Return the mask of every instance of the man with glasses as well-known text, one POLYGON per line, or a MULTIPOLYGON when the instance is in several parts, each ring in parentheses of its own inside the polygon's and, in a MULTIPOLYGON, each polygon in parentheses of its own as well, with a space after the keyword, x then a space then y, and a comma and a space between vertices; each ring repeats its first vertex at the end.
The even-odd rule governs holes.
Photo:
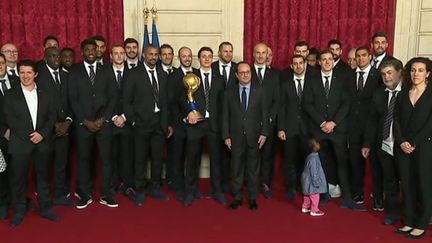
POLYGON ((18 77, 17 67, 18 57, 18 50, 16 46, 14 44, 10 43, 6 43, 1 47, 0 51, 4 54, 6 58, 7 70, 8 75, 10 75, 18 77))

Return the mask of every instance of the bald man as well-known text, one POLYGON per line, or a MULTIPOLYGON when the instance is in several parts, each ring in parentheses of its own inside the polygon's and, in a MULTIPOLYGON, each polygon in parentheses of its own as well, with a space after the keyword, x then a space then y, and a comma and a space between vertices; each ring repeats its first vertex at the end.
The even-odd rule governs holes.
POLYGON ((7 43, 3 45, 0 50, 5 56, 6 60, 7 70, 8 75, 12 75, 18 77, 17 65, 18 59, 18 53, 19 53, 17 48, 14 44, 10 43, 7 43))

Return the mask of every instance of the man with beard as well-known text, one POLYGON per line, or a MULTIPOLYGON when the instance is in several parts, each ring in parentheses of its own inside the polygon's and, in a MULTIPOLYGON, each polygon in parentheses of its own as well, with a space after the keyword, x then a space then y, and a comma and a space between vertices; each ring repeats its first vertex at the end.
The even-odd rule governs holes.
MULTIPOLYGON (((307 61, 307 56, 308 56, 310 52, 309 49, 309 44, 307 41, 301 40, 299 41, 297 41, 295 45, 294 55, 299 55, 303 56, 307 61)), ((318 69, 316 65, 315 67, 309 64, 307 64, 306 67, 306 73, 310 73, 309 72, 314 75, 318 75, 319 73, 319 67, 318 69)))
POLYGON ((109 62, 109 60, 105 59, 105 54, 107 46, 107 43, 106 38, 100 35, 96 35, 91 38, 96 42, 97 47, 96 48, 96 63, 102 67, 108 66, 109 62))
POLYGON ((132 69, 142 64, 143 63, 139 62, 138 53, 139 45, 137 40, 133 38, 128 38, 124 41, 124 45, 126 54, 126 68, 128 69, 132 69))
POLYGON ((183 78, 187 73, 196 72, 197 69, 192 68, 192 52, 189 47, 183 46, 178 51, 178 56, 180 63, 180 67, 173 72, 168 78, 168 84, 169 106, 171 112, 173 127, 175 132, 168 143, 168 156, 167 160, 172 162, 173 168, 174 176, 174 181, 168 184, 169 186, 177 191, 176 196, 177 199, 183 202, 185 190, 184 185, 185 181, 184 174, 185 154, 186 134, 186 126, 183 115, 186 111, 187 107, 184 106, 184 100, 183 100, 186 89, 183 83, 183 78))
POLYGON ((63 71, 68 72, 69 72, 72 67, 75 63, 75 55, 76 57, 75 51, 74 49, 66 47, 67 48, 63 48, 60 53, 60 63, 63 71))
POLYGON ((158 66, 162 68, 164 72, 166 72, 168 76, 169 75, 173 72, 175 68, 172 65, 173 60, 174 56, 174 51, 170 44, 164 44, 160 47, 159 51, 160 50, 159 56, 160 62, 158 62, 158 66))
POLYGON ((56 111, 55 136, 54 143, 54 159, 55 169, 54 173, 55 183, 55 196, 54 203, 62 205, 74 205, 74 203, 68 198, 70 187, 67 174, 67 169, 69 165, 69 148, 70 138, 69 133, 72 120, 72 115, 69 108, 68 93, 68 74, 61 69, 60 68, 60 50, 55 47, 50 47, 45 50, 44 65, 40 68, 37 81, 39 87, 49 93, 54 99, 56 111))
POLYGON ((374 52, 373 61, 371 65, 377 70, 379 70, 381 63, 388 60, 392 59, 396 59, 395 58, 387 53, 388 43, 387 37, 387 33, 383 32, 378 32, 373 35, 372 39, 371 48, 372 46, 374 52))
POLYGON ((342 44, 340 40, 336 39, 333 39, 328 42, 328 46, 327 46, 333 54, 334 62, 334 68, 333 70, 340 78, 345 79, 351 72, 351 70, 349 66, 346 62, 341 59, 341 56, 343 52, 342 48, 342 44))

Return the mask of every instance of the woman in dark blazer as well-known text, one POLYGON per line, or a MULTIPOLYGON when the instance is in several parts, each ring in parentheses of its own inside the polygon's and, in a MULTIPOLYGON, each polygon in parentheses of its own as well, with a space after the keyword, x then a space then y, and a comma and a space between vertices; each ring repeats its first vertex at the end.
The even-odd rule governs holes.
POLYGON ((403 192, 403 210, 404 226, 396 230, 396 233, 407 235, 410 238, 415 239, 423 237, 428 226, 429 220, 432 214, 432 108, 432 85, 428 85, 428 81, 432 67, 431 61, 427 58, 417 57, 410 60, 405 67, 405 74, 404 79, 407 85, 407 89, 404 89, 397 98, 395 110, 394 135, 395 135, 395 155, 400 167, 400 175, 403 192))

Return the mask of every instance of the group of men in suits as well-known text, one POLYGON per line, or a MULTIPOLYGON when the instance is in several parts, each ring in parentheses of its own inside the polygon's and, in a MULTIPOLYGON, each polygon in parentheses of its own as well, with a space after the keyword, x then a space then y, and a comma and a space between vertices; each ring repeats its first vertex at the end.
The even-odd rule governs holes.
MULTIPOLYGON (((54 203, 85 208, 93 202, 95 158, 94 145, 97 144, 102 166, 102 190, 99 202, 109 207, 117 207, 116 194, 120 192, 140 206, 144 204, 146 196, 170 200, 161 190, 162 169, 165 162, 168 188, 176 190, 176 198, 188 206, 203 196, 199 188, 199 171, 204 145, 209 149, 211 188, 209 196, 224 206, 227 202, 225 192, 235 195, 230 208, 237 209, 243 202, 243 184, 247 185, 250 210, 258 210, 257 195, 261 191, 266 198, 271 198, 275 171, 275 157, 278 138, 284 142, 284 170, 288 199, 294 200, 305 156, 305 141, 311 136, 319 139, 322 145, 321 158, 332 190, 341 189, 343 200, 341 206, 363 212, 365 158, 370 154, 363 154, 365 126, 374 93, 383 84, 378 69, 390 56, 386 54, 387 38, 383 32, 372 37, 375 59, 368 47, 360 47, 354 52, 357 68, 353 69, 341 59, 342 42, 332 39, 318 57, 320 66, 314 67, 308 64, 309 44, 304 41, 297 41, 290 68, 282 71, 271 66, 271 50, 265 43, 258 43, 253 50, 254 64, 233 62, 233 44, 223 41, 218 48, 218 61, 213 62, 213 49, 204 46, 198 51, 199 69, 192 68, 192 51, 188 46, 178 49, 179 68, 173 67, 174 49, 166 43, 159 48, 149 44, 143 52, 144 62, 138 62, 138 41, 128 37, 122 45, 113 45, 110 52, 111 62, 104 59, 107 41, 100 35, 81 42, 83 61, 71 66, 74 55, 67 47, 60 52, 56 37, 46 38, 44 58, 37 65, 27 60, 16 67, 18 50, 12 43, 1 47, 0 64, 2 117, 2 151, 9 151, 12 166, 8 175, 12 190, 11 201, 16 213, 12 221, 14 227, 23 221, 26 211, 26 174, 30 158, 41 161, 36 169, 38 195, 42 216, 52 220, 58 220, 49 200, 49 182, 48 163, 54 150, 55 176, 54 203), (77 203, 71 200, 68 172, 69 150, 72 137, 75 141, 77 152, 77 203), (195 74, 202 83, 193 95, 196 105, 192 108, 187 99, 188 92, 182 79, 189 73, 195 74), (148 158, 152 169, 146 169, 148 158), (13 70, 20 73, 20 80, 13 70)), ((379 162, 374 165, 374 209, 383 210, 383 188, 379 162)), ((0 191, 0 207, 5 203, 4 189, 0 191)), ((0 174, 0 187, 7 185, 4 174, 0 174)))

